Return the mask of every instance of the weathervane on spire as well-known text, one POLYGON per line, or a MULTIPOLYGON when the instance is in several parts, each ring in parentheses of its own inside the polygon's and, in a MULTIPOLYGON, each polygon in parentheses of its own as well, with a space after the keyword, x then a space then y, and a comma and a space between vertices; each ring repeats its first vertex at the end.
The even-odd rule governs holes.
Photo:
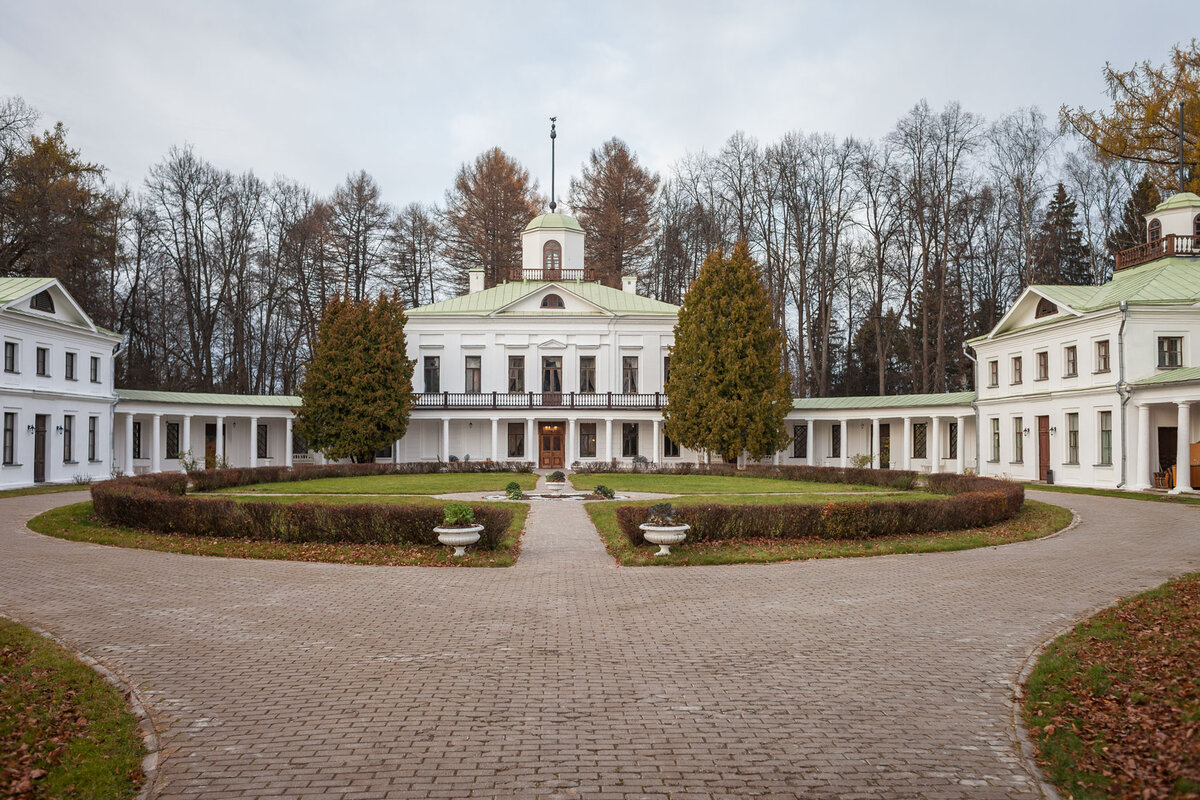
POLYGON ((556 116, 550 117, 551 125, 550 137, 552 146, 551 183, 550 201, 549 208, 552 213, 556 210, 555 191, 555 150, 556 128, 556 116))

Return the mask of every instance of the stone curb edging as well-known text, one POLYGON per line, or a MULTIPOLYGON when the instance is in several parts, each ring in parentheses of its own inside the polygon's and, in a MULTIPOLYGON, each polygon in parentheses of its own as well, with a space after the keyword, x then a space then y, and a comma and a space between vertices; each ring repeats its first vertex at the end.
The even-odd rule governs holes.
POLYGON ((134 800, 146 800, 153 796, 157 781, 159 759, 161 751, 159 734, 153 720, 135 689, 115 671, 92 656, 78 650, 69 642, 43 627, 0 611, 0 617, 25 627, 68 651, 76 658, 98 674, 108 683, 122 693, 129 709, 134 716, 147 753, 142 760, 141 766, 145 780, 134 800))

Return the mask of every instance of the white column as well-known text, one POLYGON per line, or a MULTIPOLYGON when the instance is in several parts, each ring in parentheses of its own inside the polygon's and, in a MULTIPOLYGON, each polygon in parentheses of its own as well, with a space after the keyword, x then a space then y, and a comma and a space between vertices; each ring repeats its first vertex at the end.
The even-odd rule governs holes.
POLYGON ((225 459, 224 437, 224 416, 216 416, 215 421, 216 432, 215 439, 215 458, 219 465, 225 459))
POLYGON ((540 463, 539 444, 537 438, 535 423, 533 418, 526 419, 526 460, 533 462, 535 469, 540 463))
POLYGON ((941 448, 941 434, 940 417, 934 415, 931 420, 930 440, 928 444, 930 460, 930 472, 935 473, 940 472, 941 448))
POLYGON ((568 420, 568 427, 567 436, 564 448, 565 452, 564 456, 566 464, 568 467, 579 459, 576 455, 577 442, 576 427, 576 421, 573 417, 568 420))
MULTIPOLYGON (((290 470, 293 466, 294 457, 293 440, 293 421, 290 416, 285 419, 284 446, 284 466, 290 470)), ((397 455, 399 451, 399 441, 396 442, 397 455)))
POLYGON ((450 453, 450 445, 449 441, 450 435, 450 421, 448 417, 443 417, 442 422, 441 449, 441 461, 448 464, 450 453))
MULTIPOLYGON (((182 452, 186 454, 188 458, 194 458, 191 452, 191 437, 192 415, 185 415, 181 424, 180 448, 182 452)), ((184 471, 181 458, 181 471, 184 471)))
POLYGON ((151 464, 150 471, 156 473, 161 471, 162 451, 161 435, 162 421, 161 414, 155 414, 152 419, 151 442, 151 464))
POLYGON ((499 448, 498 427, 499 421, 494 416, 491 420, 491 458, 493 462, 499 461, 499 448))
POLYGON ((880 418, 874 417, 872 420, 872 435, 870 445, 871 465, 873 469, 879 469, 881 465, 881 448, 880 437, 881 433, 880 424, 880 418))
POLYGON ((133 443, 134 439, 133 435, 134 415, 131 413, 125 413, 125 436, 124 461, 125 475, 130 476, 134 475, 133 452, 133 443))
POLYGON ((903 440, 903 455, 902 462, 904 470, 911 470, 912 440, 912 418, 908 416, 903 418, 904 427, 903 440))
POLYGON ((960 415, 957 419, 957 457, 956 470, 958 474, 965 474, 966 464, 965 452, 966 448, 966 422, 968 418, 960 415))
POLYGON ((605 419, 605 445, 604 452, 605 461, 611 461, 612 457, 612 418, 605 419))
POLYGON ((849 449, 848 434, 848 420, 844 418, 839 420, 840 430, 840 466, 845 469, 848 465, 848 453, 849 449))
POLYGON ((652 451, 652 464, 658 465, 660 458, 660 422, 657 418, 652 421, 652 434, 653 438, 652 451))
POLYGON ((249 417, 249 424, 248 442, 249 448, 248 463, 249 467, 254 468, 258 466, 257 455, 257 437, 258 417, 249 417))
POLYGON ((1132 489, 1137 490, 1144 490, 1152 487, 1152 471, 1150 463, 1151 410, 1148 404, 1143 403, 1138 405, 1138 420, 1135 474, 1132 489))
POLYGON ((1177 401, 1178 417, 1176 468, 1176 485, 1170 493, 1175 494, 1192 491, 1190 479, 1190 443, 1191 439, 1190 416, 1191 401, 1177 401))

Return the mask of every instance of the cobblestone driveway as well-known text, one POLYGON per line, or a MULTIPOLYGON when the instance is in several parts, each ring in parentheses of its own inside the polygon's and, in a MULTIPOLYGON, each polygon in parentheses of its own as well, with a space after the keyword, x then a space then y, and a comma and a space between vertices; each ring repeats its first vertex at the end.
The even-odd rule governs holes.
POLYGON ((577 504, 535 505, 519 565, 508 570, 384 568, 216 559, 76 544, 30 534, 21 520, 80 495, 47 495, 0 500, 0 611, 43 626, 125 676, 150 707, 164 743, 157 797, 511 797, 662 798, 759 797, 1000 798, 1041 796, 1020 762, 1011 723, 1012 682, 1031 648, 1085 612, 1200 565, 1200 509, 1071 495, 1041 497, 1078 509, 1084 524, 1066 534, 1038 542, 956 553, 705 568, 614 568, 577 504))

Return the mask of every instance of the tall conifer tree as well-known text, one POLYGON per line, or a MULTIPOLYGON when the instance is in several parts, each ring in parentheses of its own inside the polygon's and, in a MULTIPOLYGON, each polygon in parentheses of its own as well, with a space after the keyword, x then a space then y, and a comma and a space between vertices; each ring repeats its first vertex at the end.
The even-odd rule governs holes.
POLYGON ((784 449, 788 441, 783 422, 792 404, 789 377, 781 364, 781 333, 772 325, 769 301, 760 282, 745 241, 741 241, 728 257, 720 250, 709 255, 688 292, 676 326, 670 378, 666 386, 668 404, 664 411, 666 433, 676 442, 691 449, 716 453, 731 462, 744 452, 755 460, 784 449))
POLYGON ((1089 249, 1076 222, 1076 203, 1066 192, 1063 184, 1059 182, 1054 198, 1050 201, 1045 216, 1035 240, 1033 257, 1035 274, 1032 282, 1057 284, 1086 285, 1093 283, 1090 265, 1089 249))
POLYGON ((375 453, 403 437, 407 428, 412 395, 413 362, 406 355, 403 305, 398 296, 381 294, 376 300, 353 301, 336 296, 325 309, 318 333, 314 355, 300 388, 301 404, 295 430, 307 445, 334 459, 349 458, 359 462, 372 460, 375 453))

